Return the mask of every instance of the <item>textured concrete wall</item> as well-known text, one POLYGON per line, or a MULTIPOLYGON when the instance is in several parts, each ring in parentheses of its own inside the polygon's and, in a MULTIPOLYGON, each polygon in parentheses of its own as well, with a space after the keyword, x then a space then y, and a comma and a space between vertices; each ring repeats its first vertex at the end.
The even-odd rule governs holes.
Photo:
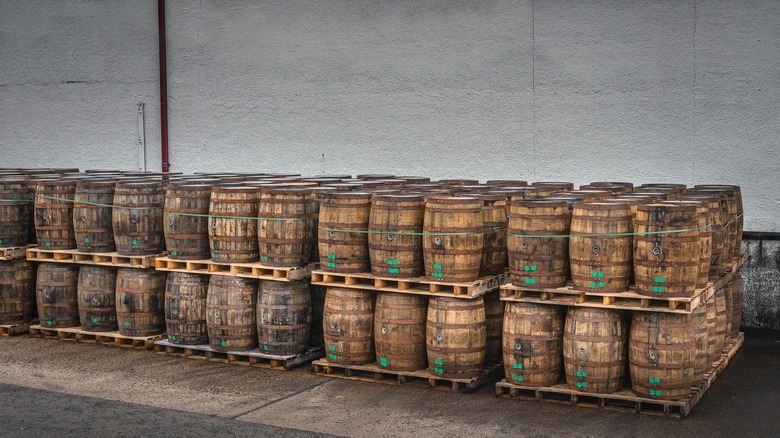
POLYGON ((780 330, 780 241, 760 240, 744 240, 742 247, 743 252, 746 256, 745 264, 742 271, 744 290, 743 326, 766 329, 780 330))

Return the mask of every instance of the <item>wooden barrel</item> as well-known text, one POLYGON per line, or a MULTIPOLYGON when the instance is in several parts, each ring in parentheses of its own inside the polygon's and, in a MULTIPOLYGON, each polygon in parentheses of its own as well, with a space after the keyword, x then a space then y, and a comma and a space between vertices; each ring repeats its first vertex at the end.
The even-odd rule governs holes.
MULTIPOLYGON (((35 283, 34 274, 32 263, 24 259, 0 261, 0 324, 21 324, 29 322, 36 318, 37 314, 35 291, 34 287, 35 283)), ((25 239, 26 237, 26 222, 25 224, 25 239)))
POLYGON ((660 202, 661 204, 680 205, 691 205, 696 207, 697 226, 699 237, 699 272, 696 283, 696 289, 702 289, 707 285, 712 257, 712 236, 709 204, 707 201, 692 199, 679 199, 675 197, 678 195, 672 195, 670 200, 660 202))
POLYGON ((116 292, 117 274, 116 269, 109 267, 84 265, 79 269, 78 280, 78 309, 81 328, 85 330, 99 332, 118 330, 116 303, 116 292))
POLYGON ((311 331, 312 311, 310 284, 309 280, 287 282, 265 281, 261 282, 257 302, 257 328, 259 347, 262 352, 274 355, 296 355, 304 352, 308 349, 311 331))
POLYGON ((28 238, 28 229, 31 219, 33 211, 33 196, 28 190, 24 180, 0 180, 0 246, 7 247, 17 247, 26 246, 28 238))
POLYGON ((35 207, 35 225, 37 240, 41 248, 50 249, 76 249, 76 244, 73 229, 73 202, 76 185, 76 181, 39 181, 36 191, 35 207))
POLYGON ((75 265, 52 263, 40 263, 38 267, 36 286, 36 297, 39 321, 42 326, 47 328, 66 327, 75 327, 79 325, 78 299, 77 291, 79 266, 75 265))
POLYGON ((743 309, 743 299, 744 293, 741 272, 735 272, 731 281, 732 307, 732 317, 731 330, 729 334, 729 338, 735 338, 738 336, 741 325, 743 309))
POLYGON ((549 193, 555 192, 562 191, 569 191, 574 190, 574 182, 544 181, 539 181, 535 182, 531 182, 531 186, 539 188, 545 190, 553 190, 549 193))
POLYGON ((483 297, 468 300, 457 298, 431 296, 429 301, 426 330, 426 340, 429 369, 433 374, 447 378, 473 378, 479 376, 483 371, 486 341, 485 307, 483 297))
POLYGON ((633 226, 630 206, 625 204, 596 201, 582 201, 574 204, 570 230, 569 249, 571 276, 575 289, 588 291, 621 292, 628 290, 632 264, 632 236, 626 234, 631 233, 633 226))
POLYGON ((357 289, 344 289, 329 287, 326 293, 323 315, 323 328, 327 362, 346 365, 361 365, 370 363, 374 361, 374 299, 371 292, 357 289))
POLYGON ((74 196, 73 217, 74 232, 77 249, 84 252, 112 252, 116 250, 113 231, 112 214, 116 182, 112 180, 98 179, 92 180, 88 179, 77 182, 74 196))
POLYGON ((500 295, 497 291, 484 295, 485 316, 486 330, 486 342, 484 364, 485 368, 502 362, 502 342, 503 322, 505 306, 505 302, 500 300, 500 295))
POLYGON ((694 309, 690 316, 695 343, 694 385, 698 385, 703 381, 705 373, 711 369, 711 364, 708 359, 708 350, 709 346, 708 335, 707 306, 703 303, 694 309))
POLYGON ((568 238, 543 236, 561 236, 569 234, 570 218, 568 203, 563 201, 541 199, 537 200, 515 200, 510 204, 508 241, 510 278, 515 286, 550 288, 566 286, 569 270, 568 238))
POLYGON ((566 380, 569 386, 576 390, 592 393, 614 393, 622 388, 625 372, 627 329, 618 310, 578 307, 570 307, 566 317, 563 338, 563 356, 566 380))
POLYGON ((741 244, 743 232, 743 225, 744 221, 743 214, 743 204, 740 186, 734 185, 695 185, 693 191, 721 191, 727 195, 727 202, 730 204, 729 209, 729 215, 731 238, 731 255, 733 257, 741 253, 741 244))
POLYGON ((482 204, 482 210, 483 228, 485 232, 483 236, 483 247, 480 271, 480 275, 498 275, 503 273, 507 266, 507 228, 508 222, 507 199, 507 195, 492 194, 482 193, 477 196, 482 204))
POLYGON ((210 200, 209 213, 210 217, 208 231, 211 256, 214 261, 229 262, 255 262, 259 260, 257 233, 258 226, 257 222, 259 189, 255 187, 239 186, 213 187, 210 200))
POLYGON ((370 271, 371 266, 368 249, 368 229, 371 207, 371 194, 362 192, 334 192, 320 194, 319 227, 318 233, 319 255, 322 270, 334 272, 355 273, 370 271))
POLYGON ((289 187, 263 190, 260 194, 259 205, 258 239, 260 260, 264 265, 294 267, 308 264, 312 249, 312 245, 316 231, 318 209, 317 200, 309 189, 304 187, 289 187))
POLYGON ((312 313, 312 318, 310 342, 310 346, 324 346, 323 321, 323 316, 325 297, 327 288, 325 286, 315 285, 311 285, 310 289, 311 293, 312 313))
POLYGON ((725 321, 720 321, 718 318, 718 307, 715 296, 711 296, 706 302, 708 329, 708 363, 711 364, 719 360, 721 357, 725 339, 722 334, 725 330, 725 321))
POLYGON ((689 315, 634 311, 629 344, 629 357, 632 391, 640 397, 669 400, 685 399, 689 397, 691 388, 695 381, 696 351, 696 342, 691 320, 689 315))
POLYGON ((453 282, 461 281, 466 282, 475 280, 479 275, 484 243, 482 204, 477 197, 433 196, 426 199, 423 244, 425 271, 425 276, 430 280, 453 282))
POLYGON ((422 276, 423 270, 422 234, 425 208, 424 196, 412 194, 402 195, 391 194, 389 195, 374 195, 370 209, 368 244, 372 274, 379 276, 385 276, 405 278, 422 276))
POLYGON ((165 251, 165 245, 163 227, 164 192, 162 184, 158 182, 119 182, 116 186, 114 196, 114 208, 112 214, 113 229, 117 252, 121 255, 142 255, 159 254, 165 251))
POLYGON ((167 188, 164 200, 164 225, 163 229, 167 250, 170 258, 184 260, 210 259, 208 218, 212 184, 173 184, 167 188))
POLYGON ((206 322, 206 304, 209 280, 209 276, 177 272, 169 272, 167 276, 164 305, 166 329, 169 342, 176 344, 194 345, 208 343, 208 334, 206 322))
POLYGON ((117 320, 120 334, 127 336, 150 336, 165 333, 164 299, 166 284, 166 273, 152 269, 121 268, 117 271, 116 294, 116 302, 117 320))
POLYGON ((725 291, 722 287, 716 290, 714 295, 716 312, 715 330, 716 342, 716 348, 718 357, 722 355, 722 352, 727 340, 729 339, 730 335, 727 331, 727 312, 725 296, 725 291))
POLYGON ((257 280, 238 277, 219 275, 212 275, 209 281, 206 306, 206 322, 210 347, 218 351, 245 351, 254 349, 257 344, 256 309, 258 290, 258 284, 257 280))
POLYGON ((503 325, 503 363, 507 381, 518 385, 531 386, 550 386, 559 382, 562 369, 562 348, 565 307, 561 306, 516 302, 507 302, 505 311, 503 325))
POLYGON ((711 275, 717 275, 721 267, 725 267, 724 260, 724 236, 723 234, 725 217, 722 206, 725 204, 725 195, 713 192, 711 193, 684 193, 673 195, 668 199, 693 200, 706 202, 708 207, 708 220, 711 243, 710 255, 711 254, 709 271, 711 275))
POLYGON ((374 320, 374 334, 377 362, 381 368, 398 371, 411 371, 422 370, 427 367, 426 344, 425 340, 426 332, 426 318, 428 306, 428 298, 424 296, 387 292, 377 292, 374 320))
POLYGON ((636 292, 642 295, 653 296, 685 297, 693 295, 700 281, 701 267, 700 259, 701 253, 699 227, 699 218, 696 205, 656 203, 643 205, 637 208, 635 225, 637 234, 634 238, 634 274, 636 282, 636 292))

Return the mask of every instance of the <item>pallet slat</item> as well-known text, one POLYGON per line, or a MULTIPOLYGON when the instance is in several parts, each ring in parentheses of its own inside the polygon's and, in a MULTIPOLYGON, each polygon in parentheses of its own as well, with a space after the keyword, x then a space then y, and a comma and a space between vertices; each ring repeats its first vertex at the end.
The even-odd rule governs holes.
POLYGON ((571 389, 567 384, 559 384, 547 387, 520 386, 503 380, 496 384, 496 397, 543 401, 614 410, 636 412, 641 414, 674 416, 685 418, 704 395, 744 343, 744 333, 740 332, 737 337, 731 339, 724 348, 722 356, 705 375, 703 383, 691 389, 690 395, 687 399, 679 400, 662 400, 646 398, 637 396, 629 389, 624 389, 612 394, 595 394, 582 392, 571 389))
POLYGON ((167 257, 157 257, 154 263, 154 268, 160 271, 179 272, 198 274, 210 274, 227 275, 264 280, 286 281, 294 281, 310 278, 312 270, 318 268, 318 263, 303 267, 271 267, 256 263, 221 263, 210 260, 178 260, 167 257))
POLYGON ((242 352, 235 351, 223 352, 214 350, 208 345, 190 345, 174 344, 166 340, 159 340, 154 343, 154 351, 159 354, 225 363, 269 369, 286 371, 310 362, 322 356, 324 352, 323 346, 311 347, 305 352, 297 355, 287 356, 281 356, 265 354, 258 349, 242 352))
POLYGON ((88 253, 75 250, 49 250, 38 248, 28 248, 26 253, 28 261, 81 264, 107 266, 129 268, 137 268, 141 269, 154 268, 154 259, 160 255, 146 255, 130 256, 120 255, 116 252, 104 253, 88 253))
POLYGON ((0 325, 0 336, 5 337, 14 336, 29 333, 30 325, 33 324, 37 324, 37 319, 31 323, 29 322, 27 323, 9 324, 0 325))
POLYGON ((312 272, 312 284, 326 286, 412 294, 434 296, 441 296, 471 299, 485 294, 496 289, 510 280, 508 274, 481 277, 472 282, 442 282, 432 281, 422 277, 402 279, 376 276, 369 273, 339 273, 316 270, 312 272))
POLYGON ((364 365, 344 365, 329 363, 324 358, 312 362, 312 372, 317 375, 343 379, 376 383, 406 385, 422 387, 451 392, 459 392, 470 393, 487 383, 494 381, 502 376, 503 370, 502 364, 498 364, 485 368, 480 376, 469 379, 456 379, 437 376, 427 370, 409 371, 393 371, 380 368, 376 363, 364 365))
POLYGON ((165 339, 165 334, 150 336, 144 336, 134 337, 122 335, 118 331, 106 332, 95 332, 83 330, 79 327, 55 328, 49 328, 38 325, 31 325, 29 329, 30 335, 34 337, 72 341, 86 343, 92 343, 104 345, 111 345, 126 348, 151 349, 156 341, 165 339))
POLYGON ((29 248, 33 248, 37 245, 33 244, 19 247, 0 247, 0 261, 14 260, 26 257, 26 253, 29 248))

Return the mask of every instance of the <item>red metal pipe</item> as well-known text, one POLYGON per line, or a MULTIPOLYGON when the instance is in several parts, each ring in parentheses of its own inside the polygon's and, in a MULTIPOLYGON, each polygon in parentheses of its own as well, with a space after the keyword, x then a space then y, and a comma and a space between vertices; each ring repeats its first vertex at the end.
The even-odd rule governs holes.
POLYGON ((161 141, 161 164, 163 173, 167 173, 170 167, 168 145, 168 124, 167 101, 167 68, 165 18, 165 0, 158 0, 158 25, 159 47, 160 100, 161 141))

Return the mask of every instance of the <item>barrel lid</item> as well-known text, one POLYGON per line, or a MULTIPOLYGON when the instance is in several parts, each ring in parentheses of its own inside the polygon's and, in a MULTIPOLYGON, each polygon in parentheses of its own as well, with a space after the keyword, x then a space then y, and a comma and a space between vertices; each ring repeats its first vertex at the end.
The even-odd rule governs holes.
POLYGON ((338 191, 351 191, 359 189, 364 187, 359 183, 337 183, 331 184, 323 185, 323 187, 330 187, 338 191))
POLYGON ((84 171, 84 172, 88 174, 99 174, 108 173, 113 174, 117 173, 117 174, 121 172, 120 170, 116 169, 110 170, 112 169, 88 169, 84 171))
POLYGON ((421 194, 405 193, 375 193, 373 197, 374 200, 379 200, 389 202, 402 202, 419 201, 423 201, 425 197, 421 194))
POLYGON ((675 201, 663 201, 661 202, 657 202, 639 205, 637 208, 638 211, 664 211, 695 212, 697 207, 696 205, 693 205, 675 201))
POLYGON ((721 201, 719 200, 728 196, 723 193, 715 191, 709 191, 697 192, 693 192, 685 192, 673 195, 668 198, 673 199, 695 199, 710 200, 721 201))
POLYGON ((358 180, 359 179, 390 179, 395 177, 395 175, 391 174, 361 174, 357 175, 358 180))
POLYGON ((195 183, 177 183, 169 185, 169 191, 179 191, 183 192, 194 191, 209 191, 213 188, 213 184, 195 183))
POLYGON ((696 185, 692 188, 699 191, 704 190, 712 191, 717 190, 734 193, 741 193, 741 187, 736 185, 727 185, 709 184, 704 185, 696 185))
POLYGON ((607 199, 596 199, 592 200, 583 200, 575 203, 573 207, 577 209, 590 210, 617 210, 626 209, 630 206, 625 203, 617 202, 607 199))
POLYGON ((526 199, 519 199, 511 201, 513 206, 515 205, 525 207, 543 207, 556 208, 554 207, 567 208, 572 202, 567 199, 558 198, 540 197, 542 198, 526 199))
POLYGON ((694 205, 700 208, 709 208, 709 200, 701 199, 670 199, 672 198, 662 201, 656 202, 654 203, 661 204, 666 204, 687 205, 694 205))
POLYGON ((453 185, 458 184, 456 185, 478 184, 480 180, 472 179, 441 179, 436 182, 443 184, 453 185))
POLYGON ((270 173, 266 174, 263 174, 272 177, 282 177, 280 178, 289 177, 300 177, 301 175, 302 174, 294 173, 270 173))
POLYGON ((120 181, 116 183, 117 188, 153 188, 162 187, 161 182, 157 181, 150 181, 146 180, 144 181, 120 181))
POLYGON ((70 187, 70 186, 74 187, 77 185, 77 181, 73 180, 68 180, 57 179, 53 180, 38 180, 37 183, 38 186, 65 186, 70 187))
POLYGON ((536 181, 531 183, 531 186, 542 187, 566 188, 570 189, 574 189, 574 182, 558 181, 536 181))
POLYGON ((213 192, 219 192, 242 193, 257 193, 260 189, 256 187, 241 185, 221 185, 215 186, 212 189, 213 192))
POLYGON ((630 182, 614 181, 595 181, 588 184, 589 186, 596 187, 605 186, 603 187, 622 186, 629 188, 633 188, 634 184, 630 182))
POLYGON ((266 194, 279 195, 308 195, 312 193, 311 188, 302 186, 297 187, 295 186, 287 186, 285 187, 276 187, 264 189, 263 188, 262 193, 266 194))
POLYGON ((485 184, 488 185, 503 187, 506 186, 527 186, 528 182, 524 180, 500 179, 493 180, 487 180, 485 184))
POLYGON ((409 176, 406 175, 402 176, 396 176, 396 179, 403 180, 404 180, 408 183, 423 183, 428 182, 431 180, 429 177, 419 176, 409 176))
POLYGON ((496 202, 507 201, 509 195, 498 193, 488 193, 484 192, 474 195, 474 196, 484 203, 492 203, 496 202))
POLYGON ((93 178, 89 179, 83 180, 77 182, 77 187, 115 187, 117 182, 117 181, 112 178, 93 178))
POLYGON ((330 192, 322 193, 320 196, 321 199, 370 199, 374 194, 367 192, 341 191, 337 191, 335 192, 330 192))
POLYGON ((477 197, 473 196, 468 196, 454 195, 450 196, 442 195, 434 195, 432 196, 426 197, 426 203, 439 204, 462 204, 479 203, 480 201, 477 197))

